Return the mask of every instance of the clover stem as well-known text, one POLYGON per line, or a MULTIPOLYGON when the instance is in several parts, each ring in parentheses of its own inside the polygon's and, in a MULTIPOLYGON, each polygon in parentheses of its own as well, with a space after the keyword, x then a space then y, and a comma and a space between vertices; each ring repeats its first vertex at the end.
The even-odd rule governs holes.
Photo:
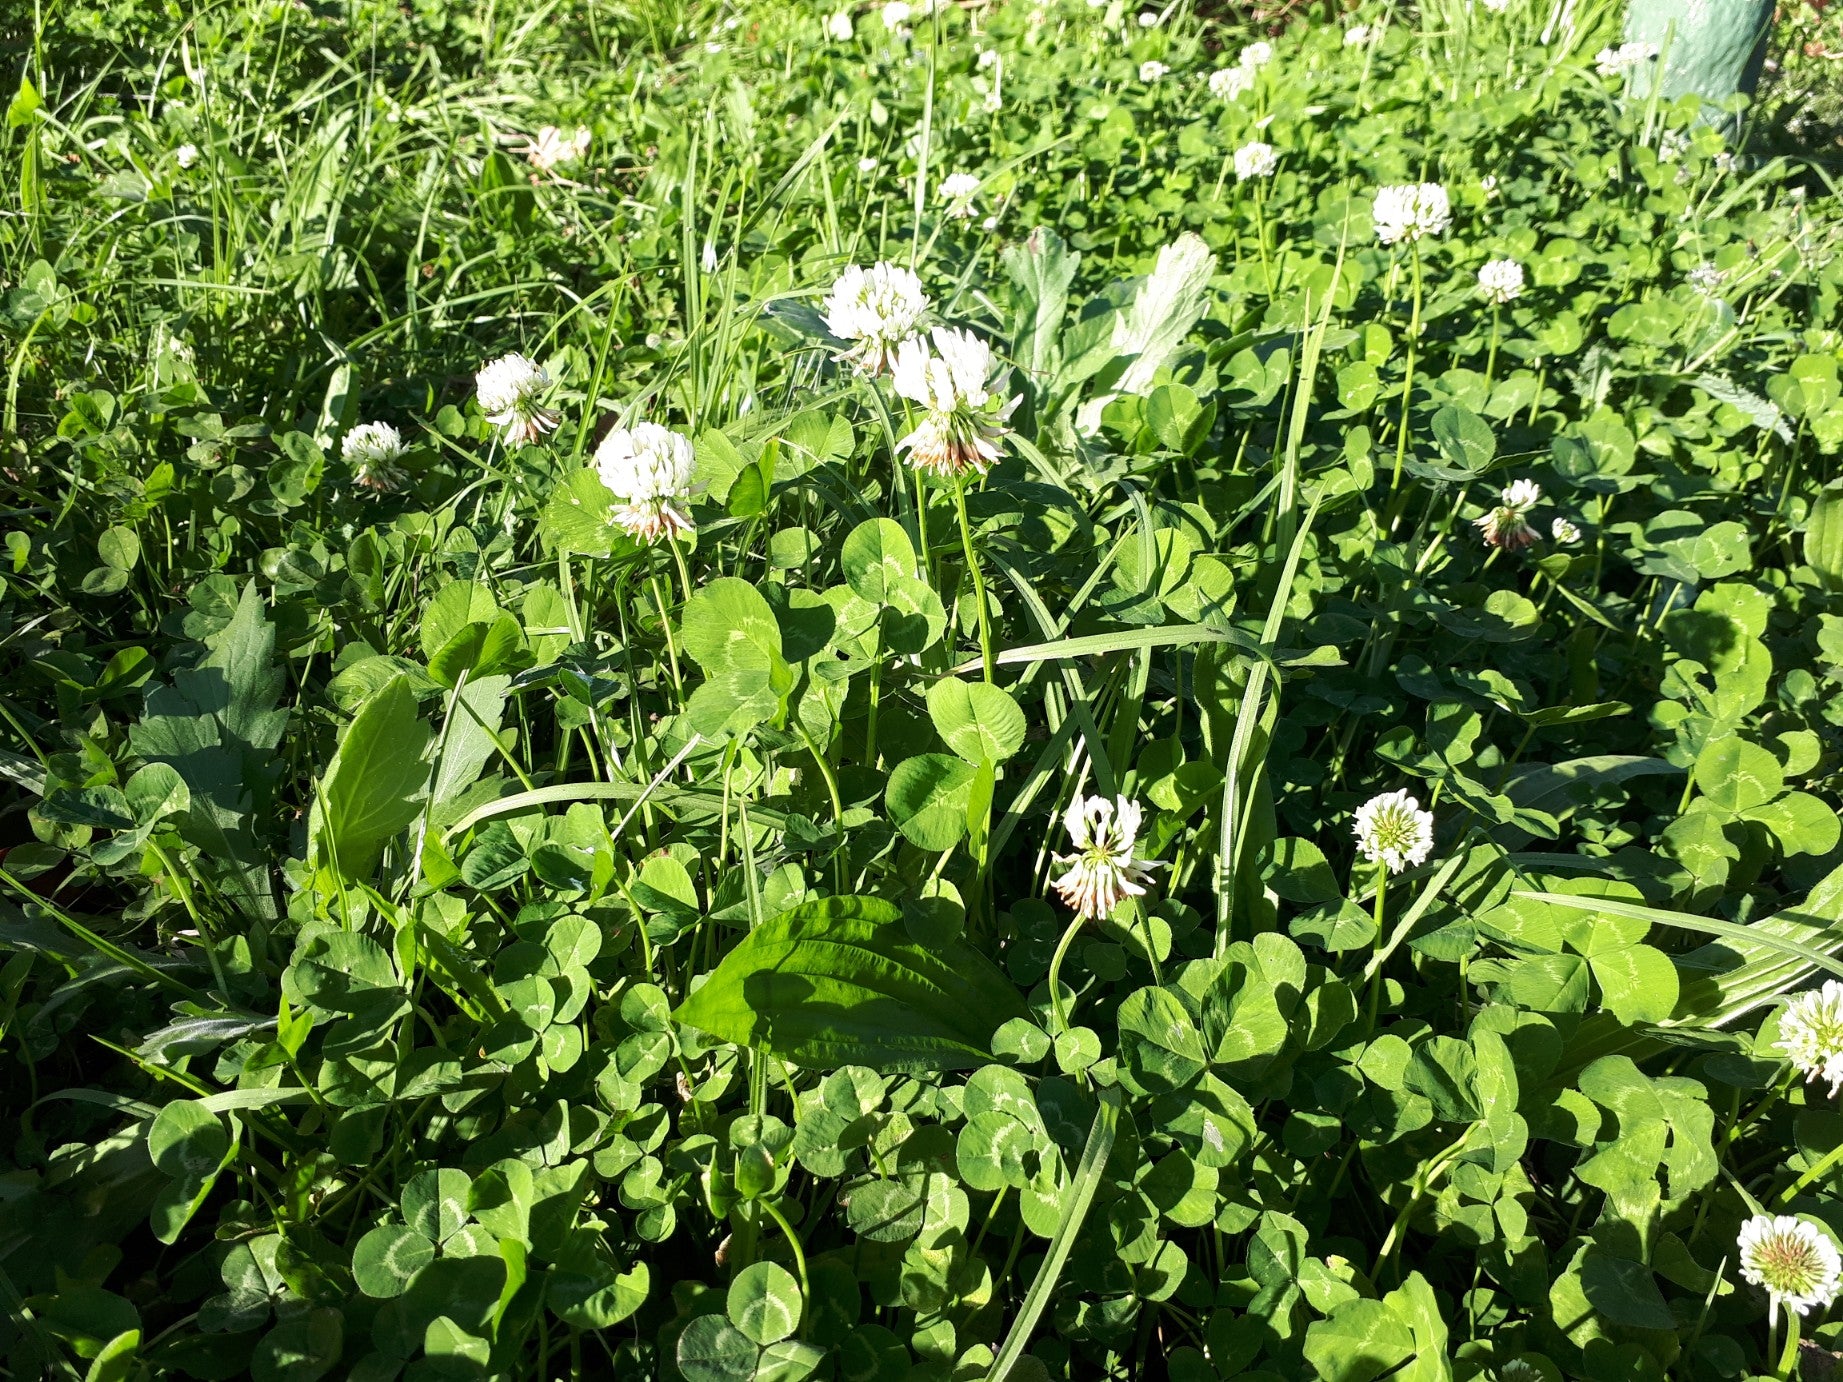
POLYGON ((684 602, 687 606, 692 598, 693 590, 685 557, 676 535, 668 535, 667 542, 672 554, 678 572, 684 602))
POLYGON ((1494 305, 1492 311, 1491 326, 1485 375, 1486 387, 1488 389, 1495 376, 1495 362, 1498 351, 1500 335, 1500 319, 1501 307, 1494 305))
POLYGON ((802 1313, 801 1337, 804 1336, 805 1321, 810 1313, 811 1294, 804 1251, 797 1235, 789 1223, 766 1197, 756 1201, 775 1222, 786 1238, 794 1256, 803 1299, 808 1307, 802 1313))
POLYGON ((1417 357, 1418 338, 1420 333, 1423 291, 1422 266, 1417 242, 1411 242, 1412 281, 1413 279, 1411 318, 1408 331, 1409 336, 1395 459, 1390 488, 1392 494, 1399 486, 1405 457, 1410 419, 1409 417, 1417 357))
POLYGON ((684 703, 683 681, 673 632, 660 583, 656 574, 649 574, 648 581, 649 589, 660 618, 668 653, 675 688, 680 706, 684 703))
POLYGON ((1057 1029, 1053 1035, 1058 1036, 1067 1030, 1067 1021, 1063 1010, 1060 996, 1059 975, 1063 960, 1070 945, 1084 924, 1086 918, 1078 912, 1071 920, 1060 939, 1051 959, 1048 976, 1053 1023, 1057 1029))
POLYGON ((1784 1335, 1775 1376, 1782 1382, 1789 1382, 1798 1377, 1798 1352, 1802 1333, 1797 1312, 1789 1308, 1784 1313, 1784 1335))
POLYGON ((982 656, 984 679, 989 685, 995 681, 995 661, 989 625, 987 591, 981 570, 974 550, 965 498, 965 478, 960 476, 954 483, 953 491, 965 558, 975 591, 982 656))
MULTIPOLYGON (((1378 874, 1373 907, 1373 916, 1377 939, 1380 940, 1384 932, 1385 903, 1386 889, 1389 873, 1386 865, 1378 865, 1378 874)), ((1373 1033, 1378 1016, 1383 982, 1382 966, 1378 963, 1371 978, 1366 1009, 1366 1030, 1373 1033)))

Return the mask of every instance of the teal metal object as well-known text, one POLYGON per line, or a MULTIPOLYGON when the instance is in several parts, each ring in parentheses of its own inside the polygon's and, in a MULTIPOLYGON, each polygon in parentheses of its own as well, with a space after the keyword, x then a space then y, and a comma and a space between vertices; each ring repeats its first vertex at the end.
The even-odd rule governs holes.
MULTIPOLYGON (((1631 0, 1625 27, 1625 41, 1655 45, 1660 59, 1640 64, 1633 70, 1630 95, 1642 101, 1655 93, 1667 101, 1693 92, 1712 105, 1738 93, 1753 94, 1764 65, 1775 0, 1631 0)), ((1726 126, 1731 118, 1705 105, 1705 119, 1726 126)))

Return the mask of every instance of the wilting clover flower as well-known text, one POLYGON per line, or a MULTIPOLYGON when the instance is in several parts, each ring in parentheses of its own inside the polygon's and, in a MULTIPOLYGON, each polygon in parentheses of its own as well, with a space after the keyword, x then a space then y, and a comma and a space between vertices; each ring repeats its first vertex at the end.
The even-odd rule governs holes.
POLYGON ((1818 989, 1805 991, 1792 1000, 1780 1018, 1778 1049, 1784 1051, 1792 1064, 1807 1080, 1824 1079, 1829 1081, 1833 1098, 1843 1086, 1843 981, 1828 980, 1818 989))
POLYGON ((824 20, 823 29, 825 36, 837 42, 848 42, 854 37, 854 26, 851 14, 846 10, 841 10, 831 14, 824 20))
POLYGON ((1208 77, 1208 87, 1212 95, 1226 101, 1235 101, 1252 87, 1254 80, 1252 69, 1237 66, 1217 69, 1208 77))
POLYGON ((1243 47, 1240 51, 1238 59, 1239 65, 1250 70, 1255 70, 1272 60, 1274 53, 1273 45, 1264 41, 1257 41, 1243 47))
POLYGON ((579 126, 572 132, 566 132, 555 125, 546 125, 540 129, 527 151, 527 159, 542 172, 552 172, 559 168, 579 161, 586 153, 591 140, 591 131, 586 127, 579 126))
POLYGON ((1130 799, 1095 796, 1075 799, 1063 818, 1074 852, 1054 856, 1057 863, 1069 866, 1053 885, 1063 902, 1084 919, 1094 920, 1108 916, 1125 897, 1144 895, 1152 871, 1162 864, 1136 860, 1133 853, 1143 814, 1141 806, 1130 799))
POLYGON ((1778 1306, 1782 1304, 1801 1317, 1814 1305, 1828 1307, 1835 1299, 1843 1269, 1843 1261, 1829 1236, 1816 1227, 1793 1216, 1756 1214, 1743 1223, 1738 1239, 1740 1274, 1747 1283, 1764 1288, 1769 1294, 1769 1319, 1776 1324, 1778 1306))
POLYGON ((1524 270, 1517 261, 1506 258, 1490 260, 1478 270, 1477 280, 1480 291, 1487 301, 1495 305, 1507 304, 1521 295, 1525 280, 1524 270))
POLYGON ((1602 77, 1617 76, 1657 56, 1660 50, 1656 44, 1639 41, 1624 42, 1617 48, 1603 48, 1596 56, 1596 70, 1602 77))
POLYGON ((1434 183, 1384 185, 1376 193, 1372 215, 1378 240, 1385 245, 1443 235, 1451 225, 1451 212, 1448 194, 1442 185, 1434 183))
POLYGON ((341 443, 341 456, 353 467, 355 483, 379 491, 395 490, 402 482, 405 475, 396 463, 404 454, 406 446, 398 430, 386 421, 361 423, 347 432, 341 443))
POLYGON ((1000 454, 997 443, 1015 401, 1003 402, 997 395, 1004 371, 995 372, 990 346, 967 331, 936 327, 929 337, 916 336, 904 341, 895 354, 892 371, 896 392, 925 409, 921 422, 897 444, 917 468, 946 478, 972 471, 984 472, 1000 454))
POLYGON ((614 511, 615 521, 630 534, 649 544, 692 530, 694 525, 686 507, 693 490, 694 450, 689 439, 656 423, 642 422, 629 429, 612 429, 598 445, 593 461, 600 480, 620 500, 614 511))
POLYGON ((844 357, 853 360, 861 371, 873 375, 884 371, 900 342, 911 336, 930 303, 918 276, 908 269, 880 261, 867 269, 854 265, 842 272, 824 303, 822 316, 831 335, 854 344, 844 357))
POLYGON ((476 373, 476 386, 479 403, 488 420, 504 430, 507 445, 515 446, 534 441, 558 426, 559 416, 538 404, 551 382, 547 372, 522 354, 510 353, 491 362, 476 373))
POLYGON ((1279 163, 1273 146, 1262 141, 1253 141, 1235 150, 1233 157, 1234 169, 1238 182, 1273 176, 1279 163))
POLYGON ((1541 490, 1537 484, 1526 479, 1514 481, 1500 492, 1500 503, 1474 522, 1488 544, 1510 551, 1517 550, 1535 541, 1539 535, 1527 520, 1528 513, 1541 498, 1541 490))
POLYGON ((1577 543, 1581 536, 1578 526, 1566 517, 1557 516, 1551 523, 1551 535, 1556 544, 1571 545, 1577 543))
POLYGON ((977 175, 965 172, 954 172, 945 177, 940 186, 940 194, 946 200, 948 213, 956 218, 963 219, 970 217, 973 212, 973 200, 982 185, 977 175))
POLYGON ((1138 70, 1138 76, 1141 83, 1149 84, 1158 82, 1168 74, 1171 69, 1164 63, 1155 59, 1142 62, 1138 70))
POLYGON ((1375 796, 1358 808, 1353 824, 1358 850, 1368 862, 1383 864, 1392 874, 1424 862, 1432 848, 1434 819, 1431 813, 1420 809, 1416 798, 1403 789, 1375 796))

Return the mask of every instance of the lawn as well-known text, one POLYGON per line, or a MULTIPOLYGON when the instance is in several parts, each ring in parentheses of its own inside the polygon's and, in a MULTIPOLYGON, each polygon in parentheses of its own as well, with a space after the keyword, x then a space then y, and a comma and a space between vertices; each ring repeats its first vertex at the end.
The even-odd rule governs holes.
POLYGON ((1759 103, 1661 102, 1611 0, 1436 0, 1268 15, 1086 0, 854 7, 595 0, 104 0, 0 16, 0 405, 0 1376, 21 1379, 672 1379, 676 1382, 1132 1382, 1822 1378, 1843 1356, 1843 824, 1843 246, 1835 41, 1821 5, 1787 5, 1759 103))

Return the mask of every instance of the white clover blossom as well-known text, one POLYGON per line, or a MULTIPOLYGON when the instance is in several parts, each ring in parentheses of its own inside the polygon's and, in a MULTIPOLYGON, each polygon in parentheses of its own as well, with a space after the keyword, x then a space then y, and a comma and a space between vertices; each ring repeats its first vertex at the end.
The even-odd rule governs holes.
POLYGON ((1378 241, 1387 245, 1443 235, 1451 225, 1450 201, 1444 186, 1436 183, 1385 185, 1376 192, 1372 214, 1378 241))
POLYGON ((1780 1304, 1801 1317, 1813 1306, 1828 1307, 1835 1299, 1843 1272, 1843 1259, 1827 1233, 1794 1216, 1755 1214, 1742 1225, 1737 1242, 1741 1278, 1752 1285, 1764 1288, 1769 1294, 1769 1319, 1775 1324, 1780 1304))
POLYGON ((849 42, 854 36, 855 30, 851 13, 847 10, 840 10, 831 14, 824 20, 823 29, 825 36, 837 42, 849 42))
POLYGON ((558 426, 559 416, 538 403, 551 383, 549 376, 538 364, 521 354, 515 352, 495 359, 476 373, 476 386, 479 403, 488 420, 504 431, 507 445, 516 446, 534 441, 558 426))
POLYGON ((879 160, 872 156, 862 156, 857 163, 857 171, 864 175, 875 173, 879 166, 879 160))
POLYGON ((1271 61, 1274 55, 1274 47, 1266 41, 1257 41, 1242 47, 1238 57, 1238 64, 1245 69, 1256 70, 1271 61))
POLYGON ((979 51, 976 61, 976 69, 981 71, 999 64, 1000 57, 996 49, 987 48, 979 51))
POLYGON ((1722 270, 1711 263, 1703 263, 1688 271, 1685 279, 1695 291, 1705 297, 1714 298, 1725 276, 1722 270))
POLYGON ((939 188, 940 195, 947 203, 948 214, 959 219, 965 219, 973 215, 973 200, 982 185, 981 181, 976 175, 962 171, 951 173, 943 179, 939 188))
POLYGON ((1488 174, 1481 178, 1479 186, 1487 199, 1494 197, 1498 191, 1499 179, 1495 174, 1488 174))
POLYGON ((1063 902, 1085 920, 1108 917, 1119 902, 1130 896, 1143 896, 1153 870, 1164 865, 1135 859, 1134 850, 1143 815, 1142 806, 1128 798, 1093 796, 1074 800, 1063 817, 1074 851, 1054 856, 1057 863, 1069 866, 1052 884, 1063 902))
POLYGON ((886 29, 893 33, 902 31, 914 14, 913 7, 905 0, 888 0, 881 10, 882 21, 886 29))
POLYGON ((1150 59, 1141 63, 1138 70, 1138 78, 1141 83, 1150 84, 1160 81, 1169 73, 1170 69, 1166 64, 1155 59, 1150 59))
POLYGON ((1581 535, 1578 526, 1566 517, 1558 516, 1551 522, 1551 537, 1557 543, 1563 545, 1571 545, 1579 542, 1581 535))
POLYGON ((989 215, 982 220, 981 225, 982 230, 989 232, 997 230, 1000 223, 998 215, 989 215))
POLYGON ((581 160, 586 153, 591 141, 591 132, 587 127, 579 126, 569 133, 554 125, 546 125, 541 128, 526 150, 526 155, 530 163, 541 171, 548 173, 581 160))
POLYGON ((1641 41, 1630 41, 1621 44, 1618 48, 1604 47, 1596 56, 1596 70, 1601 77, 1618 76, 1643 63, 1656 57, 1660 51, 1657 44, 1641 41))
POLYGON ((1421 810, 1417 798, 1403 789, 1375 796, 1358 808, 1353 824, 1358 850, 1367 861, 1383 865, 1392 873, 1399 873, 1407 867, 1423 863, 1432 849, 1434 820, 1431 812, 1421 810))
POLYGON ((1235 150, 1233 157, 1234 170, 1238 182, 1271 177, 1278 167, 1278 157, 1272 145, 1259 141, 1253 141, 1235 150))
POLYGON ((1518 261, 1507 258, 1500 258, 1489 261, 1478 270, 1477 279, 1479 290, 1486 300, 1495 305, 1505 305, 1521 295, 1525 280, 1524 270, 1518 261))
POLYGON ((823 305, 822 316, 832 336, 853 343, 843 358, 852 360, 860 371, 874 375, 882 372, 891 360, 898 344, 912 335, 930 302, 918 276, 910 270, 887 262, 878 262, 867 269, 853 264, 840 275, 823 305))
POLYGON ((1775 1044, 1806 1080, 1828 1080, 1833 1098, 1843 1086, 1843 983, 1831 978, 1819 988, 1803 992, 1793 999, 1781 1015, 1779 1023, 1780 1040, 1775 1044))
POLYGON ((376 421, 359 424, 346 433, 341 443, 341 457, 353 467, 355 484, 383 492, 397 489, 405 476, 397 464, 407 448, 398 430, 388 422, 376 421))
POLYGON ((1208 87, 1211 94, 1224 101, 1236 101, 1254 85, 1254 76, 1252 70, 1244 67, 1237 66, 1216 69, 1208 77, 1208 87))
POLYGON ((1533 481, 1520 478, 1501 490, 1499 504, 1474 521, 1487 544, 1509 551, 1515 551, 1535 541, 1539 535, 1528 521, 1528 513, 1541 498, 1541 488, 1533 481))
POLYGON ((1359 24, 1346 29, 1343 39, 1343 47, 1357 47, 1369 44, 1380 30, 1368 24, 1359 24))
POLYGON ((600 480, 619 501, 614 510, 614 520, 630 534, 649 544, 693 530, 694 525, 686 506, 694 490, 694 447, 689 439, 657 423, 642 422, 629 429, 614 428, 598 443, 593 462, 600 480))
POLYGON ((1148 11, 1139 14, 1137 21, 1140 27, 1149 29, 1158 25, 1160 15, 1155 11, 1148 11))
POLYGON ((189 169, 198 161, 200 154, 198 147, 191 143, 183 143, 174 150, 174 158, 177 165, 182 170, 189 169))
POLYGON ((1000 455, 998 440, 1006 430, 1004 425, 1018 400, 1004 401, 999 396, 1005 371, 996 366, 989 344, 966 331, 937 327, 926 337, 916 335, 903 342, 895 354, 891 375, 897 393, 924 408, 923 417, 915 429, 896 444, 917 468, 945 478, 972 472, 983 473, 1000 455))
POLYGON ((1733 173, 1739 167, 1737 156, 1732 152, 1727 150, 1717 151, 1711 162, 1718 173, 1727 174, 1733 173))
POLYGON ((1691 144, 1691 137, 1687 131, 1675 129, 1664 130, 1660 138, 1657 149, 1657 156, 1660 162, 1673 162, 1689 151, 1691 144))

